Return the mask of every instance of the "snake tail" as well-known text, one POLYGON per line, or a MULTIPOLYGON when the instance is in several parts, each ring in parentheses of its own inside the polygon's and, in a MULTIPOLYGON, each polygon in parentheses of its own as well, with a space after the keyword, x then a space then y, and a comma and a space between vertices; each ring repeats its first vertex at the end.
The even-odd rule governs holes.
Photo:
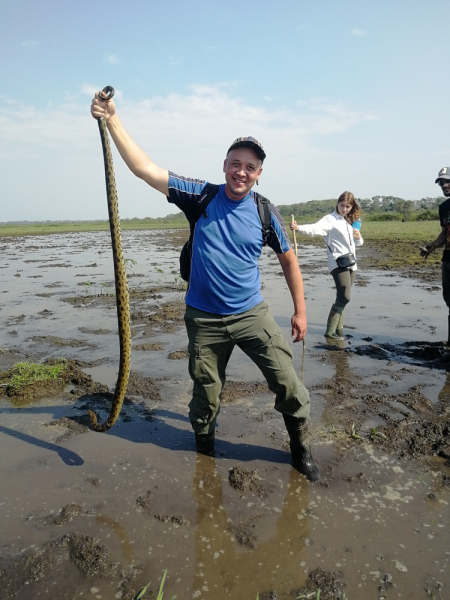
POLYGON ((120 358, 119 371, 109 416, 103 424, 99 424, 94 411, 88 410, 93 431, 102 432, 109 430, 117 420, 119 416, 127 388, 129 379, 131 359, 131 341, 129 295, 125 265, 123 257, 117 194, 111 149, 109 141, 105 118, 100 118, 98 122, 103 150, 109 219, 113 254, 119 338, 120 348, 120 358))

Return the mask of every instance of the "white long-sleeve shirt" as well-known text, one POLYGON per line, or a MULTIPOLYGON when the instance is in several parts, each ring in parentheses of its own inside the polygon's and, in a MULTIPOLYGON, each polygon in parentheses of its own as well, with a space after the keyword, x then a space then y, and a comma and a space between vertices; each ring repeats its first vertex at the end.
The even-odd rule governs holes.
MULTIPOLYGON (((345 254, 352 253, 356 258, 355 246, 362 246, 364 242, 362 236, 357 241, 353 236, 353 228, 341 215, 334 211, 333 213, 324 217, 314 224, 304 225, 298 225, 296 230, 311 237, 318 235, 322 236, 327 246, 328 268, 330 272, 338 267, 336 258, 345 254)), ((353 271, 357 269, 357 264, 349 268, 353 271)))

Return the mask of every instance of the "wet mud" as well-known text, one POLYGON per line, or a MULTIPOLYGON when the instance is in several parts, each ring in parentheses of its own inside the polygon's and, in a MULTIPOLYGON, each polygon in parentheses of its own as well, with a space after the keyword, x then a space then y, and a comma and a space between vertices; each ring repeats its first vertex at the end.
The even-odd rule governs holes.
POLYGON ((259 482, 256 474, 254 471, 250 471, 240 466, 234 466, 229 473, 229 479, 230 485, 234 490, 245 491, 249 490, 258 492, 261 496, 266 493, 263 487, 259 482))
POLYGON ((345 584, 343 581, 343 573, 327 572, 319 568, 308 574, 307 584, 303 587, 295 591, 295 597, 309 597, 313 598, 317 596, 318 591, 320 590, 320 597, 324 600, 344 600, 345 596, 345 584))
MULTIPOLYGON (((322 333, 335 292, 324 261, 318 262, 317 246, 299 245, 299 260, 305 279, 308 319, 305 357, 300 344, 293 347, 295 366, 310 391, 312 448, 321 471, 321 481, 311 485, 291 467, 287 435, 273 398, 259 372, 238 348, 230 358, 216 434, 216 459, 197 455, 187 413, 192 386, 188 377, 183 288, 178 279, 178 250, 187 237, 185 232, 125 232, 125 256, 137 260, 129 277, 132 338, 132 368, 126 396, 117 424, 104 435, 90 431, 88 409, 94 410, 102 421, 109 415, 118 369, 119 346, 110 244, 106 233, 3 240, 4 265, 1 271, 0 340, 0 441, 2 454, 0 504, 4 515, 0 548, 0 586, 3 598, 131 598, 151 580, 146 597, 155 597, 165 568, 167 597, 244 600, 250 598, 289 600, 296 597, 357 599, 446 597, 450 588, 448 534, 450 491, 450 353, 445 345, 446 310, 441 297, 438 265, 400 261, 405 245, 364 247, 344 326, 345 342, 327 345, 322 333), (51 363, 65 357, 67 367, 59 381, 39 382, 17 391, 8 384, 13 366, 20 361, 51 363)), ((263 295, 287 340, 290 336, 291 302, 275 256, 264 250, 260 265, 263 295)))
MULTIPOLYGON (((106 546, 99 544, 99 539, 76 533, 69 533, 45 544, 42 548, 26 551, 10 565, 0 571, 0 584, 5 598, 19 598, 25 589, 47 579, 52 572, 57 569, 62 577, 73 569, 77 569, 85 580, 95 580, 99 577, 122 577, 118 585, 116 597, 124 598, 130 600, 135 596, 132 590, 139 571, 134 567, 128 574, 121 565, 111 563, 110 552, 106 546)), ((64 598, 72 598, 71 591, 63 590, 57 596, 64 598)), ((93 586, 90 590, 94 595, 97 589, 93 586)))

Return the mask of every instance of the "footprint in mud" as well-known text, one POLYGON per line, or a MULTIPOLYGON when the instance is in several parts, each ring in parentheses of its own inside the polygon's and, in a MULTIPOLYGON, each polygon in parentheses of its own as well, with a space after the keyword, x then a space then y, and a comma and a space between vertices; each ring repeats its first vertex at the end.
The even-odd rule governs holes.
POLYGON ((61 526, 73 520, 74 517, 81 516, 93 516, 93 512, 86 509, 81 505, 77 503, 71 503, 61 508, 56 514, 52 514, 42 517, 38 517, 31 515, 26 518, 26 521, 37 527, 55 526, 56 527, 61 526))

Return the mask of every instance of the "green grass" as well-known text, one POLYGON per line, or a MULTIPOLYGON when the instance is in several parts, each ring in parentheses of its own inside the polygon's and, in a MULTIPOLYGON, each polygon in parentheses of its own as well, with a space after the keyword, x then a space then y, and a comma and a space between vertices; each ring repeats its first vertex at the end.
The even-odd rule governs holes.
MULTIPOLYGON (((167 573, 167 568, 164 572, 163 578, 161 582, 159 592, 156 600, 163 600, 164 592, 164 585, 167 573)), ((147 591, 147 590, 150 585, 150 582, 149 584, 139 591, 133 598, 133 600, 141 600, 144 596, 147 591)), ((259 600, 259 594, 257 594, 256 600, 259 600)), ((173 600, 177 597, 173 595, 172 600, 173 600)), ((319 590, 317 598, 319 598, 320 594, 319 590)))
MULTIPOLYGON (((167 568, 164 572, 163 578, 161 582, 159 592, 156 600, 163 600, 164 592, 164 585, 167 573, 167 568)), ((150 583, 141 590, 138 593, 133 599, 134 600, 141 600, 145 594, 150 584, 150 583)), ((173 596, 172 600, 177 597, 173 596)))
MULTIPOLYGON (((383 222, 363 221, 361 231, 364 241, 364 245, 361 249, 357 249, 358 266, 364 269, 393 269, 401 271, 412 267, 417 270, 425 271, 433 269, 437 272, 440 268, 442 249, 437 249, 426 261, 420 257, 420 247, 432 241, 437 237, 441 230, 440 221, 416 221, 403 223, 399 221, 383 222)), ((322 249, 324 245, 321 236, 312 237, 296 233, 297 244, 312 245, 322 249)))
MULTIPOLYGON (((407 222, 403 223, 399 221, 383 222, 363 221, 361 231, 365 243, 372 241, 381 242, 417 242, 419 245, 434 240, 442 230, 439 221, 421 221, 407 222)), ((322 238, 319 235, 312 238, 298 232, 296 234, 297 240, 305 241, 312 240, 322 242, 322 238)))
MULTIPOLYGON (((403 223, 399 221, 378 222, 374 221, 367 221, 363 219, 362 234, 365 240, 388 241, 414 241, 423 242, 432 240, 439 234, 441 227, 439 221, 415 221, 403 223)), ((25 225, 0 225, 0 237, 30 235, 45 235, 53 233, 65 233, 99 231, 109 231, 109 225, 108 221, 98 221, 94 222, 68 223, 45 223, 25 225)), ((188 229, 187 221, 179 218, 170 220, 133 220, 121 221, 121 230, 183 229, 188 229)), ((298 238, 306 237, 297 233, 298 238)))
POLYGON ((17 390, 24 387, 31 385, 38 382, 44 382, 57 380, 61 378, 61 374, 66 370, 66 359, 59 359, 55 364, 49 365, 25 362, 16 363, 10 371, 11 376, 6 384, 17 390))
MULTIPOLYGON (((0 237, 5 237, 9 236, 14 237, 28 235, 46 235, 54 233, 69 233, 80 232, 103 231, 109 231, 109 221, 94 221, 96 222, 55 223, 46 223, 11 225, 0 225, 0 237)), ((143 230, 166 229, 188 229, 188 223, 186 219, 160 220, 151 220, 121 221, 121 230, 143 230)))
POLYGON ((441 231, 441 227, 439 221, 421 221, 407 222, 403 223, 399 221, 389 222, 379 222, 369 221, 363 222, 361 232, 365 241, 373 240, 380 241, 406 241, 429 242, 435 239, 441 231))

